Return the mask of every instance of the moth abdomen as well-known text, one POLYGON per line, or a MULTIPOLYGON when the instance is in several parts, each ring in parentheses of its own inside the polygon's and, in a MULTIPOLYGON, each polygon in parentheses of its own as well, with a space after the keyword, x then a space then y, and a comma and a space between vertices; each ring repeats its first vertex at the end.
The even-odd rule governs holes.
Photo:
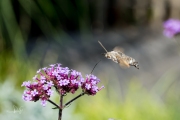
POLYGON ((129 65, 136 67, 138 69, 139 69, 139 65, 138 62, 133 62, 133 63, 129 65))

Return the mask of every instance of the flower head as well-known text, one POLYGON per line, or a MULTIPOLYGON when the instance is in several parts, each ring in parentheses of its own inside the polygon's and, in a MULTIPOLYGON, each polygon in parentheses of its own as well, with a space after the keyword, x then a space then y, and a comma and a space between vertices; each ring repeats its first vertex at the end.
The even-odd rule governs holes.
POLYGON ((40 99, 42 100, 42 105, 44 106, 46 102, 44 101, 47 101, 53 93, 52 87, 55 87, 58 92, 63 95, 70 92, 73 93, 75 93, 81 84, 82 76, 80 72, 73 70, 69 70, 69 68, 67 67, 61 67, 61 64, 53 64, 49 66, 51 67, 45 67, 41 69, 38 70, 36 75, 32 79, 36 82, 31 83, 30 81, 25 82, 20 86, 24 86, 28 89, 24 91, 23 98, 26 101, 36 101, 40 99))
POLYGON ((166 21, 165 21, 163 25, 164 27, 164 32, 163 30, 164 35, 170 38, 171 38, 177 34, 180 33, 180 21, 175 19, 170 19, 166 21))
POLYGON ((94 95, 103 88, 105 87, 103 86, 102 85, 99 89, 97 85, 100 81, 101 80, 96 77, 96 76, 89 74, 91 75, 86 75, 86 80, 81 83, 83 85, 81 87, 86 94, 90 95, 94 95))
POLYGON ((35 101, 41 100, 42 107, 46 105, 46 101, 49 100, 50 96, 52 96, 54 92, 52 88, 54 87, 58 92, 59 94, 64 95, 67 93, 71 93, 74 94, 80 86, 83 90, 83 92, 84 92, 89 95, 94 95, 104 87, 98 88, 97 84, 101 81, 95 76, 90 74, 86 76, 86 79, 83 78, 80 72, 79 72, 75 70, 71 70, 67 67, 62 67, 61 64, 51 64, 50 67, 45 67, 43 68, 38 70, 36 75, 33 78, 33 82, 28 81, 23 83, 21 86, 25 86, 27 88, 26 89, 23 94, 22 98, 26 101, 32 101, 37 102, 35 101))

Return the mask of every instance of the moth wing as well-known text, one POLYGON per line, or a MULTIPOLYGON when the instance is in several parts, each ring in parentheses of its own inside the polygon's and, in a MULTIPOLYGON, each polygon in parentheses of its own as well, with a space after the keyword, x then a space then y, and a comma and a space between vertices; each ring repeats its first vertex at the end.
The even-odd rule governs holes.
POLYGON ((119 65, 123 68, 129 68, 130 67, 129 63, 124 59, 126 58, 122 58, 118 56, 117 60, 118 60, 119 65))
POLYGON ((122 47, 118 46, 117 46, 112 50, 118 52, 122 52, 123 54, 124 50, 122 47))
POLYGON ((116 55, 117 61, 122 68, 129 68, 130 66, 134 66, 138 69, 139 69, 139 65, 138 64, 135 60, 135 59, 129 56, 125 55, 119 47, 115 47, 114 49, 117 54, 116 55))
POLYGON ((118 64, 123 68, 129 68, 130 66, 127 62, 123 60, 124 61, 122 61, 118 64))

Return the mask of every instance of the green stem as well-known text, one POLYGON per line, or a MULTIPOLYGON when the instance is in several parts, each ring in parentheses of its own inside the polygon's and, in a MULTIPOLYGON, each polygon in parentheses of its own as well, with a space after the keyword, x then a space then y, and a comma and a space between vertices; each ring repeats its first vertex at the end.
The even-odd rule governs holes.
POLYGON ((56 108, 60 109, 60 107, 55 103, 49 99, 48 102, 49 102, 55 106, 56 106, 56 108))
POLYGON ((77 96, 65 104, 63 108, 64 108, 72 102, 85 94, 85 92, 83 92, 77 96))
POLYGON ((61 95, 60 98, 60 106, 58 107, 60 107, 59 111, 59 115, 58 120, 61 120, 62 116, 63 104, 63 95, 61 95))

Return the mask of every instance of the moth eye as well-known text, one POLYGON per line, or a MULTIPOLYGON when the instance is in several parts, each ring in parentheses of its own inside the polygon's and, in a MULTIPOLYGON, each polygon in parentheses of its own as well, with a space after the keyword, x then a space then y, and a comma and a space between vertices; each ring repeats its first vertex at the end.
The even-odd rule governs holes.
POLYGON ((110 59, 110 56, 107 56, 108 59, 110 59))

